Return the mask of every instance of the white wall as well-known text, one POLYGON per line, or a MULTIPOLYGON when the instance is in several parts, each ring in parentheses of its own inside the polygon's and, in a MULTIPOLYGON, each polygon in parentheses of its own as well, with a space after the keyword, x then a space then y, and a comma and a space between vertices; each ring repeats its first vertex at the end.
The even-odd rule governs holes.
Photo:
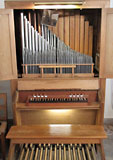
POLYGON ((4 0, 0 0, 0 8, 4 8, 4 0))
MULTIPOLYGON (((106 82, 106 91, 105 106, 105 113, 104 117, 107 118, 113 118, 113 79, 107 79, 106 82)), ((113 0, 110 0, 110 7, 113 8, 113 0)))
POLYGON ((113 0, 110 0, 110 7, 113 8, 113 0))
POLYGON ((113 79, 107 79, 106 82, 106 92, 105 105, 105 116, 103 117, 108 118, 113 118, 113 79))

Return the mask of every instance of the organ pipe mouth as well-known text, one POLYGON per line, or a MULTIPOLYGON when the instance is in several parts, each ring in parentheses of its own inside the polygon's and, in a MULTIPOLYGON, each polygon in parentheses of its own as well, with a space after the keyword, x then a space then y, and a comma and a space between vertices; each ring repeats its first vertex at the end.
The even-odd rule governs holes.
POLYGON ((55 2, 51 3, 53 2, 49 2, 45 3, 47 2, 43 3, 41 2, 37 3, 34 3, 34 8, 37 9, 74 9, 79 8, 79 5, 83 5, 85 2, 81 0, 82 1, 68 2, 55 2))

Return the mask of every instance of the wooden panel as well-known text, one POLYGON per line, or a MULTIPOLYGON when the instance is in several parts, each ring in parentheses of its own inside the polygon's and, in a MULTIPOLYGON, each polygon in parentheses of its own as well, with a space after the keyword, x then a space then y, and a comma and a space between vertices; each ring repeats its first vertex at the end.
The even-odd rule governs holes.
POLYGON ((80 15, 78 14, 80 14, 78 10, 75 14, 75 51, 78 51, 79 53, 80 49, 80 15))
POLYGON ((26 110, 30 111, 28 110, 43 109, 54 109, 52 108, 57 109, 89 109, 96 110, 100 109, 100 104, 95 102, 96 103, 56 103, 52 102, 54 103, 28 103, 30 104, 26 103, 28 104, 24 103, 18 103, 16 104, 16 108, 19 110, 26 110))
POLYGON ((84 45, 84 53, 88 55, 88 49, 89 35, 89 22, 87 21, 85 21, 85 32, 84 45))
POLYGON ((16 120, 15 107, 16 109, 15 105, 16 101, 16 98, 17 94, 16 96, 17 84, 17 79, 15 80, 11 80, 10 82, 11 86, 10 84, 11 88, 11 90, 12 102, 13 117, 13 121, 15 125, 16 124, 16 120))
POLYGON ((59 21, 58 19, 59 23, 58 21, 59 25, 59 34, 58 35, 63 42, 64 40, 64 12, 62 12, 64 11, 60 12, 59 17, 59 21))
POLYGON ((88 50, 88 54, 91 56, 92 56, 93 46, 93 27, 91 26, 89 26, 89 45, 87 46, 89 46, 88 50))
POLYGON ((102 22, 101 27, 102 25, 101 32, 102 30, 101 35, 101 43, 100 60, 100 77, 105 78, 113 78, 113 9, 103 9, 102 16, 102 22))
MULTIPOLYGON (((23 0, 25 1, 21 0, 5 0, 5 4, 6 8, 21 9, 34 9, 34 2, 41 2, 43 1, 42 0, 38 1, 40 0, 31 0, 33 1, 29 0, 23 0)), ((108 0, 85 0, 86 4, 85 2, 84 5, 80 6, 80 8, 102 8, 103 6, 108 7, 110 7, 110 1, 108 0)), ((53 4, 53 0, 45 0, 42 2, 48 2, 52 2, 53 4)), ((58 0, 55 2, 60 2, 58 1, 62 2, 59 0, 58 0)), ((65 0, 65 2, 70 2, 67 0, 65 0)), ((62 0, 63 3, 64 0, 62 0)))
POLYGON ((99 89, 99 82, 98 78, 90 78, 82 79, 82 77, 80 81, 80 79, 60 79, 56 78, 52 79, 44 79, 40 78, 42 79, 36 79, 38 80, 33 79, 29 80, 31 79, 19 79, 18 82, 18 90, 28 90, 45 89, 81 89, 94 90, 99 89))
POLYGON ((80 16, 80 52, 83 53, 84 51, 84 16, 80 16))
POLYGON ((74 30, 75 26, 74 17, 74 12, 70 12, 70 49, 71 47, 74 51, 75 46, 74 48, 75 40, 75 35, 74 32, 75 34, 74 30))
POLYGON ((11 127, 11 128, 7 136, 8 139, 23 138, 32 138, 30 139, 37 138, 44 138, 42 139, 51 138, 68 138, 73 139, 78 138, 83 139, 81 138, 92 139, 102 139, 106 138, 106 135, 103 126, 84 125, 77 125, 63 126, 57 125, 59 126, 45 125, 41 125, 39 126, 15 126, 11 127))
MULTIPOLYGON (((43 109, 30 110, 26 110, 22 109, 24 110, 18 110, 19 114, 20 112, 21 125, 25 125, 42 124, 95 124, 96 122, 96 110, 90 110, 81 109, 83 110, 75 109, 51 109, 47 110, 43 109)), ((18 125, 18 122, 17 123, 18 125)))
POLYGON ((2 9, 1 11, 0 9, 0 80, 16 79, 17 77, 17 71, 16 56, 15 41, 14 26, 13 15, 13 11, 11 10, 6 10, 2 9))
POLYGON ((17 79, 12 80, 10 82, 11 86, 11 90, 12 100, 14 100, 17 88, 17 79))
POLYGON ((64 31, 64 40, 65 44, 69 46, 69 12, 67 11, 65 11, 64 24, 65 24, 64 28, 65 26, 64 31))

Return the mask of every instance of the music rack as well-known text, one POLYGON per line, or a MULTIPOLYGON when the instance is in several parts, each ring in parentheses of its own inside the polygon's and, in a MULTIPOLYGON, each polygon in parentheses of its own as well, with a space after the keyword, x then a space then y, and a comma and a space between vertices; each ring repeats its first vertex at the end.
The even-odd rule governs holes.
POLYGON ((93 63, 91 64, 85 63, 87 64, 82 63, 84 64, 75 64, 71 65, 67 64, 68 65, 64 64, 22 64, 23 70, 23 77, 28 77, 26 76, 30 77, 30 74, 32 78, 34 76, 32 75, 36 76, 37 75, 38 78, 38 76, 41 77, 63 77, 61 76, 70 77, 78 76, 82 77, 85 76, 92 77, 94 76, 93 69, 94 64, 93 63), (87 66, 91 67, 91 72, 89 73, 85 72, 87 73, 77 73, 73 70, 75 70, 76 66, 87 66), (28 67, 30 66, 35 67, 39 67, 40 71, 40 73, 38 75, 36 74, 32 74, 28 73, 28 67), (63 74, 62 69, 66 69, 69 68, 71 69, 71 73, 64 73, 63 74), (51 69, 49 68, 53 69, 53 73, 44 73, 44 69, 51 69), (59 69, 59 73, 57 73, 57 69, 59 69))

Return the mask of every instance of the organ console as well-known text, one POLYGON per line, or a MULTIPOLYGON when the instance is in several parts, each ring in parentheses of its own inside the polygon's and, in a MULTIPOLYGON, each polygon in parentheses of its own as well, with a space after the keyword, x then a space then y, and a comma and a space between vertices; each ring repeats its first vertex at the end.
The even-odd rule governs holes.
MULTIPOLYGON (((106 9, 105 8, 109 7, 109 1, 87 1, 79 6, 75 6, 76 9, 56 9, 55 13, 59 14, 56 26, 51 26, 47 25, 41 21, 44 9, 36 9, 34 5, 34 1, 27 1, 6 0, 5 2, 6 10, 0 10, 0 32, 2 39, 0 39, 0 62, 1 74, 0 79, 4 80, 9 79, 11 80, 12 88, 13 112, 15 126, 12 126, 8 133, 7 138, 11 140, 10 145, 8 158, 11 160, 14 159, 26 159, 63 160, 61 159, 70 160, 98 160, 100 159, 105 160, 104 150, 102 142, 106 137, 103 125, 104 114, 105 86, 106 78, 113 78, 112 55, 112 44, 109 42, 113 41, 111 22, 113 21, 112 16, 112 10, 106 9), (17 70, 19 75, 17 80, 12 80, 17 78, 17 70), (5 66, 9 63, 9 67, 5 66)), ((45 5, 51 4, 55 6, 52 0, 45 1, 35 0, 45 5)), ((70 4, 72 5, 76 0, 72 2, 67 2, 67 0, 60 2, 58 0, 57 3, 70 4)))
MULTIPOLYGON (((81 90, 83 91, 71 90, 73 91, 69 90, 55 90, 57 91, 50 90, 46 90, 44 91, 37 91, 32 93, 32 92, 27 93, 26 95, 26 97, 28 93, 28 95, 26 103, 28 105, 32 105, 32 104, 36 105, 36 104, 38 105, 40 103, 46 103, 44 104, 49 103, 85 103, 83 102, 88 103, 98 101, 98 100, 97 92, 95 91, 89 91, 81 90)), ((21 95, 23 93, 20 93, 20 97, 21 95)), ((25 94, 24 97, 25 99, 25 94)))

